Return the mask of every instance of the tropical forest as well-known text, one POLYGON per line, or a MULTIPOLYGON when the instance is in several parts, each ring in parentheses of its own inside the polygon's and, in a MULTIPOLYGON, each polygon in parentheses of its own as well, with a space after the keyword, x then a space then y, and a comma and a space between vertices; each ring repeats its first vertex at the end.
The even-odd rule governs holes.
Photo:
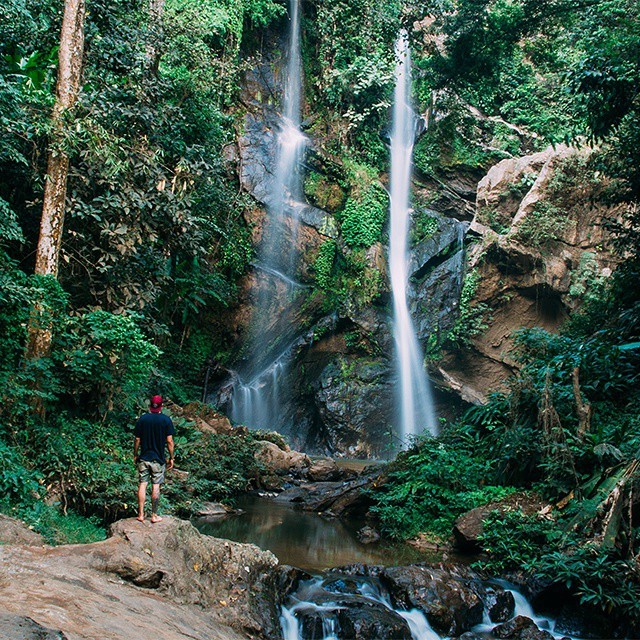
POLYGON ((191 640, 524 640, 640 638, 640 4, 630 0, 1 0, 0 16, 0 639, 191 640), (145 458, 150 437, 158 442, 156 458, 145 458))

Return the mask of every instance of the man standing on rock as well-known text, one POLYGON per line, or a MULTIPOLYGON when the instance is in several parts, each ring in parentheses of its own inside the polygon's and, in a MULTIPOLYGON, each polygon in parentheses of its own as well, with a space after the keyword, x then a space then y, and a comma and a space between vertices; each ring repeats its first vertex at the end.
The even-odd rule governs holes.
POLYGON ((159 395, 155 395, 150 399, 149 412, 142 415, 138 420, 135 427, 134 458, 139 474, 138 502, 139 506, 137 520, 144 523, 144 512, 146 497, 146 488, 150 479, 152 483, 152 507, 151 522, 155 523, 163 520, 158 515, 158 506, 160 494, 160 485, 164 482, 167 466, 165 458, 165 443, 169 452, 168 469, 172 470, 174 463, 174 445, 173 436, 175 431, 172 420, 162 413, 163 398, 159 395))

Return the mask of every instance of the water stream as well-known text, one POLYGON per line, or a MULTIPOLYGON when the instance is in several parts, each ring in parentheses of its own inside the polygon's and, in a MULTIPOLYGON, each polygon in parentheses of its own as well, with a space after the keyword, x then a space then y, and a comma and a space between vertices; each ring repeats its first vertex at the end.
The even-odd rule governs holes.
POLYGON ((409 265, 408 242, 410 215, 409 206, 413 149, 416 127, 416 117, 410 105, 411 71, 411 60, 407 35, 403 31, 397 41, 395 50, 397 61, 395 73, 396 83, 395 87, 391 141, 390 213, 391 217, 389 265, 393 298, 394 320, 393 329, 396 346, 398 381, 397 391, 401 440, 406 443, 412 437, 427 430, 434 436, 437 432, 437 423, 430 386, 423 363, 424 356, 417 338, 407 301, 407 288, 409 284, 409 265))
MULTIPOLYGON (((442 554, 435 551, 428 555, 404 544, 362 544, 355 533, 365 523, 357 519, 345 521, 295 509, 290 505, 268 498, 246 496, 236 505, 242 510, 242 514, 224 518, 202 519, 194 523, 202 533, 240 542, 255 544, 274 553, 281 563, 297 567, 310 573, 311 577, 300 582, 295 591, 289 594, 282 608, 280 620, 285 640, 345 640, 352 637, 351 626, 362 612, 368 618, 371 612, 381 620, 405 620, 413 640, 441 640, 445 637, 434 631, 424 613, 417 609, 402 608, 395 604, 385 585, 373 575, 355 575, 345 572, 344 567, 356 563, 364 565, 403 566, 419 562, 435 564, 443 560, 442 554)), ((514 616, 526 616, 557 639, 570 636, 556 631, 554 619, 536 613, 524 596, 511 584, 501 579, 481 583, 487 588, 511 591, 515 602, 514 616)), ((488 610, 485 608, 483 621, 470 630, 478 636, 492 639, 491 631, 499 624, 490 620, 488 610)), ((464 562, 463 558, 449 557, 449 561, 464 562)))
POLYGON ((249 427, 277 429, 282 427, 281 400, 287 391, 286 380, 288 358, 278 354, 265 366, 265 354, 277 344, 283 328, 273 321, 291 304, 291 296, 304 288, 295 279, 298 259, 297 242, 299 227, 298 207, 293 206, 302 199, 302 181, 301 168, 307 141, 301 129, 301 104, 302 70, 300 51, 300 29, 299 0, 290 0, 289 11, 290 24, 282 110, 277 138, 276 163, 267 201, 267 214, 263 223, 262 238, 255 267, 268 277, 275 279, 276 283, 258 283, 247 344, 247 353, 251 354, 233 380, 228 409, 232 419, 249 427))

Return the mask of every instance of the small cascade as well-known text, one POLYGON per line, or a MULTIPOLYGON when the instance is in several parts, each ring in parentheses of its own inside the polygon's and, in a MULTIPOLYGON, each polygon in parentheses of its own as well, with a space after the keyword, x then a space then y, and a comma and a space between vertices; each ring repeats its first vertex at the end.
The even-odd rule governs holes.
POLYGON ((417 338, 407 301, 407 289, 409 285, 409 259, 407 247, 409 230, 410 210, 409 206, 413 147, 416 129, 416 117, 410 104, 411 62, 407 34, 402 32, 396 43, 396 57, 395 84, 391 145, 390 212, 391 219, 389 260, 394 312, 393 331, 396 345, 400 418, 400 438, 405 445, 410 437, 422 433, 425 429, 434 436, 438 432, 437 423, 429 381, 424 368, 423 353, 417 338))
POLYGON ((378 607, 395 613, 397 617, 406 621, 413 640, 439 640, 440 636, 432 629, 423 613, 416 609, 410 611, 394 608, 387 592, 378 581, 372 578, 359 578, 352 576, 346 578, 351 587, 347 592, 342 588, 342 575, 337 574, 327 577, 316 577, 300 583, 297 592, 289 597, 288 606, 283 606, 280 619, 284 640, 302 640, 306 637, 313 637, 319 640, 344 640, 345 636, 340 622, 351 617, 349 607, 366 605, 365 609, 378 607), (321 628, 322 636, 316 634, 321 628))
POLYGON ((289 12, 290 26, 282 115, 277 139, 276 162, 274 177, 267 200, 267 214, 263 223, 262 240, 254 267, 270 279, 267 283, 258 281, 246 352, 252 354, 244 364, 242 378, 239 374, 232 382, 228 410, 232 420, 250 427, 272 429, 277 427, 282 419, 281 400, 284 390, 283 385, 287 372, 288 358, 282 354, 272 359, 271 364, 264 366, 268 345, 277 345, 283 332, 283 326, 274 326, 273 319, 285 315, 296 292, 305 287, 295 280, 298 257, 297 244, 299 220, 295 203, 302 199, 302 176, 300 171, 307 141, 301 130, 301 103, 302 69, 300 53, 300 29, 299 0, 290 0, 289 12))

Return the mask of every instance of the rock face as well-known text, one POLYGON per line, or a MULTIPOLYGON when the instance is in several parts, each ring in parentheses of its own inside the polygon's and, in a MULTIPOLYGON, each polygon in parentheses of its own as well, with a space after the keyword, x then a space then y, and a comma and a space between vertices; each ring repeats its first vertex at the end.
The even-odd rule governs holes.
POLYGON ((508 355, 513 345, 512 334, 517 328, 537 326, 554 332, 580 304, 589 288, 609 277, 616 265, 607 231, 600 223, 604 217, 616 217, 619 213, 598 196, 606 185, 599 182, 597 172, 589 164, 590 150, 571 148, 561 145, 526 157, 505 159, 494 166, 478 184, 475 215, 468 234, 476 240, 469 253, 466 263, 467 273, 474 272, 478 282, 470 306, 480 310, 483 330, 471 337, 469 349, 446 351, 438 366, 441 382, 470 402, 483 403, 488 392, 496 390, 516 370, 517 365, 508 355))
POLYGON ((167 517, 153 525, 130 519, 113 525, 111 538, 99 543, 51 548, 0 546, 0 607, 17 616, 28 616, 44 628, 60 630, 70 639, 121 638, 129 637, 166 639, 237 640, 244 638, 279 638, 280 634, 276 605, 270 598, 278 579, 277 558, 251 545, 244 545, 200 535, 190 523, 167 517))
MULTIPOLYGON (((263 428, 278 430, 285 435, 294 448, 314 453, 370 457, 387 456, 391 448, 390 427, 396 421, 394 395, 395 388, 394 349, 388 300, 387 248, 376 242, 359 258, 366 262, 366 272, 382 278, 377 291, 383 292, 370 304, 357 304, 350 300, 328 315, 322 304, 322 294, 313 291, 314 265, 320 245, 334 239, 340 252, 352 252, 344 244, 334 212, 341 207, 345 195, 339 185, 345 167, 311 138, 307 161, 330 188, 335 187, 342 196, 328 199, 311 196, 312 202, 286 202, 284 215, 276 223, 264 216, 272 201, 279 117, 278 102, 283 91, 282 55, 273 48, 246 73, 241 100, 246 109, 236 143, 227 150, 243 188, 259 203, 245 214, 259 255, 267 224, 279 224, 275 233, 283 247, 293 248, 299 267, 293 284, 285 282, 257 260, 241 284, 240 302, 228 324, 232 325, 236 340, 235 357, 229 379, 221 383, 212 400, 220 409, 229 411, 232 390, 237 380, 255 380, 255 373, 268 370, 271 363, 293 343, 278 397, 279 409, 263 428), (248 337, 256 317, 251 311, 260 300, 260 340, 254 345, 248 337)), ((437 227, 430 236, 415 240, 411 260, 412 288, 408 303, 416 321, 419 338, 425 342, 433 333, 448 331, 455 317, 461 282, 463 226, 456 220, 419 209, 414 215, 432 217, 437 227)))

